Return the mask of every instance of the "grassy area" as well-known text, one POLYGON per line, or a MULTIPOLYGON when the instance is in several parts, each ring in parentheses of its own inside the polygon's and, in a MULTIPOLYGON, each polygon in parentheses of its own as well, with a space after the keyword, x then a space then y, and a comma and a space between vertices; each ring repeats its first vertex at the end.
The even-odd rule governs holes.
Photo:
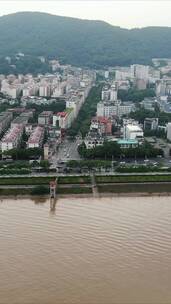
MULTIPOLYGON (((38 189, 0 189, 0 196, 6 196, 27 195, 38 195, 42 196, 46 194, 49 194, 49 190, 47 188, 47 191, 43 193, 44 192, 35 191, 38 189)), ((58 188, 57 190, 57 194, 85 194, 92 193, 92 191, 91 187, 77 187, 71 188, 73 187, 68 187, 66 188, 58 188)))
MULTIPOLYGON (((10 177, 12 178, 0 178, 0 185, 49 185, 49 182, 56 179, 54 178, 56 177, 20 177, 14 178, 10 177)), ((89 176, 68 176, 64 177, 59 177, 58 182, 60 184, 79 184, 90 183, 91 181, 89 176)))
MULTIPOLYGON (((143 182, 171 182, 171 175, 122 175, 118 176, 114 175, 110 176, 111 175, 107 176, 96 176, 96 181, 98 184, 101 183, 118 183, 143 182)), ((5 178, 0 178, 0 185, 49 185, 49 182, 55 179, 55 177, 27 177, 7 178, 3 177, 5 178)), ((59 185, 66 184, 90 184, 91 182, 90 176, 63 176, 58 178, 58 181, 59 185)))
POLYGON ((73 187, 61 188, 59 187, 57 190, 57 194, 85 194, 92 193, 92 188, 90 187, 75 187, 71 188, 73 187))
POLYGON ((140 183, 135 185, 133 184, 125 184, 107 185, 99 185, 98 188, 99 192, 102 193, 150 193, 148 194, 157 193, 161 193, 165 192, 167 193, 171 192, 171 189, 170 184, 151 184, 153 183, 146 184, 142 184, 140 183))
POLYGON ((31 195, 31 191, 33 190, 29 189, 0 189, 0 196, 8 196, 12 195, 10 196, 21 195, 31 195))
POLYGON ((123 176, 96 176, 96 181, 98 184, 101 183, 122 183, 141 182, 139 183, 144 182, 171 182, 171 175, 134 175, 125 176, 121 175, 123 176))
POLYGON ((46 184, 50 184, 48 183, 56 178, 53 177, 24 177, 18 178, 18 177, 16 178, 0 178, 0 185, 35 185, 46 184))
POLYGON ((58 183, 61 184, 87 184, 91 183, 91 181, 90 176, 65 176, 63 177, 59 177, 58 179, 58 183))

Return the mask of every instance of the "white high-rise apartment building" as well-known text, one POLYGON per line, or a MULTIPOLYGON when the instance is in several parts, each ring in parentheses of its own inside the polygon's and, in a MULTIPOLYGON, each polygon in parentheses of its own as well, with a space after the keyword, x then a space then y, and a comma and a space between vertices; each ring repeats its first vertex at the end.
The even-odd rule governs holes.
POLYGON ((79 103, 77 99, 73 100, 67 100, 66 103, 66 108, 72 108, 73 109, 74 117, 75 119, 77 117, 79 110, 79 103))
POLYGON ((167 138, 170 142, 171 140, 171 123, 168 123, 167 126, 167 138))
POLYGON ((106 118, 113 116, 113 115, 117 115, 117 105, 113 104, 115 103, 109 102, 99 102, 97 105, 97 116, 100 117, 108 117, 106 118))
POLYGON ((119 70, 116 70, 115 75, 115 80, 118 81, 126 80, 131 78, 131 71, 130 67, 128 67, 122 68, 124 67, 120 68, 119 70))
POLYGON ((110 96, 110 92, 108 88, 106 87, 102 89, 101 98, 104 102, 104 100, 109 100, 110 96))
POLYGON ((132 78, 141 79, 148 81, 149 75, 149 66, 134 64, 135 65, 131 65, 131 76, 132 78))
POLYGON ((112 85, 110 89, 110 101, 117 101, 117 89, 115 85, 112 85))
POLYGON ((42 97, 47 97, 51 96, 51 89, 49 85, 41 85, 39 88, 39 96, 42 97))

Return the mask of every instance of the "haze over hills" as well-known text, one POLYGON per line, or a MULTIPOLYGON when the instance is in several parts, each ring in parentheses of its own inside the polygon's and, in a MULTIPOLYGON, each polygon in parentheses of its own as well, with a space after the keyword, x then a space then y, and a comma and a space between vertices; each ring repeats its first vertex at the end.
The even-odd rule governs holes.
POLYGON ((33 55, 41 55, 58 58, 65 63, 82 66, 97 67, 117 65, 128 65, 132 63, 150 63, 152 58, 157 57, 171 57, 171 28, 167 27, 148 27, 140 29, 132 29, 130 30, 116 27, 102 21, 92 21, 52 15, 46 13, 30 12, 25 12, 21 13, 17 13, 0 17, 0 56, 13 55, 20 51, 26 54, 33 55))

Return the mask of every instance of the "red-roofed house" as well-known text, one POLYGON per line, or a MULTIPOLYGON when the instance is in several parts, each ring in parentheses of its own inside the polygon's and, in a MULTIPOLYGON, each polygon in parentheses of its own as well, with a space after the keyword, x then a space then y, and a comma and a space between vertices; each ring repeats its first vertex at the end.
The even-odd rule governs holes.
POLYGON ((24 127, 22 125, 18 124, 18 125, 16 124, 15 126, 11 127, 3 137, 1 141, 1 148, 2 152, 7 151, 5 150, 10 150, 18 147, 21 141, 21 138, 23 133, 24 127))
POLYGON ((112 123, 110 119, 105 117, 94 117, 93 119, 92 117, 91 123, 90 130, 95 130, 101 135, 111 135, 112 133, 112 123))
POLYGON ((44 135, 44 127, 38 126, 33 130, 33 131, 30 136, 27 143, 27 148, 37 148, 42 147, 44 135))

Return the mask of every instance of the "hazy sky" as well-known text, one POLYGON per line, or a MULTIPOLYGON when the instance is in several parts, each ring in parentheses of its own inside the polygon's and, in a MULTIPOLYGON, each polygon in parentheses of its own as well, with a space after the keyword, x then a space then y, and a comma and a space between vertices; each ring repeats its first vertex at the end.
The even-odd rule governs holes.
POLYGON ((17 1, 13 0, 10 1, 6 0, 0 0, 0 15, 8 14, 19 11, 38 11, 51 13, 56 15, 76 17, 80 18, 89 19, 96 19, 103 20, 115 25, 128 28, 150 26, 156 25, 159 26, 171 26, 171 1, 161 0, 143 0, 145 1, 137 0, 132 1, 128 0, 114 0, 98 1, 86 0, 88 1, 80 0, 75 1, 69 0, 33 0, 21 0, 17 1))

